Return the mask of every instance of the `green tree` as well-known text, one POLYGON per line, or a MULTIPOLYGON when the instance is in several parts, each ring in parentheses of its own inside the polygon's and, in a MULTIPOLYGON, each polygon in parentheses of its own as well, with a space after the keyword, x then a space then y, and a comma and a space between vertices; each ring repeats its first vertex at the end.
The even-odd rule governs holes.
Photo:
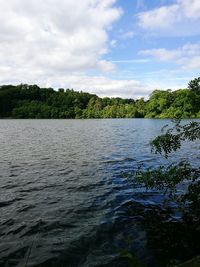
POLYGON ((188 88, 196 92, 200 92, 200 77, 196 78, 190 81, 188 85, 188 88))
POLYGON ((149 118, 161 118, 166 117, 161 114, 165 112, 171 105, 173 103, 174 97, 171 91, 171 90, 164 91, 162 90, 155 90, 150 96, 148 103, 147 101, 146 113, 146 117, 149 118))
POLYGON ((136 104, 137 114, 138 116, 136 117, 143 118, 145 115, 145 103, 144 98, 140 98, 139 100, 136 100, 136 104))
POLYGON ((173 92, 169 90, 164 91, 160 90, 155 90, 151 95, 148 101, 146 101, 142 98, 138 100, 128 99, 123 99, 118 97, 112 98, 101 98, 96 95, 82 92, 77 92, 72 89, 68 89, 60 88, 57 92, 51 88, 41 88, 36 85, 20 84, 16 86, 10 85, 4 85, 0 86, 0 117, 37 118, 46 118, 48 115, 48 118, 134 118, 132 117, 141 118, 191 118, 200 117, 200 104, 199 77, 190 82, 188 89, 181 89, 173 92))

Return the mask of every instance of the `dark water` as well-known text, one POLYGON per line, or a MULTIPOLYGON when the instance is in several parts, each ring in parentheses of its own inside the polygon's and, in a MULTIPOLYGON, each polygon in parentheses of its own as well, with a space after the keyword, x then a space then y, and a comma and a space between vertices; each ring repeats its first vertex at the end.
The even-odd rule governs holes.
MULTIPOLYGON (((118 256, 122 249, 130 248, 138 258, 150 263, 154 261, 151 249, 148 247, 145 226, 140 222, 143 212, 148 205, 159 205, 162 198, 157 192, 146 193, 141 190, 132 188, 124 175, 134 170, 138 164, 144 163, 144 167, 151 166, 156 166, 161 162, 166 163, 163 158, 150 153, 149 141, 160 132, 161 127, 170 121, 164 120, 131 119, 115 120, 0 120, 0 266, 92 266, 127 266, 126 262, 118 256), (127 213, 131 202, 132 211, 127 213)), ((195 152, 200 143, 184 145, 182 150, 171 157, 171 162, 181 158, 189 159, 193 164, 198 164, 199 157, 195 152)))

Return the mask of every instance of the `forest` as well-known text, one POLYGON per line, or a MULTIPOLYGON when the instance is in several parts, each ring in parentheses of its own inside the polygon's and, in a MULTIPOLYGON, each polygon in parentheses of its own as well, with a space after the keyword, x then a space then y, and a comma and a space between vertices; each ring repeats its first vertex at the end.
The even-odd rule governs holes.
POLYGON ((78 119, 93 118, 172 118, 200 118, 200 78, 197 78, 189 82, 188 88, 174 91, 170 90, 154 90, 147 101, 142 98, 136 100, 132 99, 112 98, 107 97, 101 98, 96 95, 80 91, 80 92, 69 89, 61 89, 55 90, 52 88, 41 88, 36 85, 32 85, 22 84, 14 86, 15 85, 4 85, 0 86, 0 117, 3 118, 58 118, 78 119))

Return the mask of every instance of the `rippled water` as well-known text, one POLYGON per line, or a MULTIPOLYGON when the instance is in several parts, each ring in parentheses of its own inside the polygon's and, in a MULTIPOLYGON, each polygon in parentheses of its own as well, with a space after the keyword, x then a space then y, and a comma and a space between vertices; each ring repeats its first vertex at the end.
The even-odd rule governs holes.
MULTIPOLYGON (((155 166, 164 161, 160 156, 151 154, 149 145, 149 141, 160 132, 161 127, 170 121, 164 120, 132 119, 117 119, 113 120, 0 120, 0 266, 80 266, 84 267, 111 266, 127 266, 126 262, 118 256, 121 249, 130 245, 138 257, 151 262, 151 253, 148 248, 144 227, 140 224, 139 215, 147 204, 159 203, 161 196, 155 193, 148 194, 141 193, 139 189, 134 190, 130 185, 124 174, 134 170, 138 164, 142 163, 146 166, 155 166), (136 212, 126 217, 126 211, 131 201, 136 212)), ((195 145, 191 143, 184 146, 183 150, 173 156, 171 160, 176 161, 177 158, 189 158, 193 163, 197 162, 195 151, 195 145)))

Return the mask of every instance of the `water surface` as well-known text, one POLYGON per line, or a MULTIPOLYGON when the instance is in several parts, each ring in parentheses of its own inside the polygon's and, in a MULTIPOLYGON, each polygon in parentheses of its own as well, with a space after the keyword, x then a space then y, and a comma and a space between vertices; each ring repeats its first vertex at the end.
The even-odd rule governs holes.
MULTIPOLYGON (((139 258, 151 262, 152 256, 147 244, 145 229, 139 222, 138 215, 142 216, 142 211, 146 205, 159 203, 161 196, 157 194, 141 194, 140 190, 132 188, 124 174, 131 172, 140 164, 144 164, 144 167, 152 167, 166 162, 162 157, 152 154, 150 150, 149 141, 160 133, 160 128, 171 121, 167 120, 133 119, 106 119, 104 120, 0 120, 0 266, 80 266, 84 267, 107 266, 127 266, 126 262, 119 258, 120 249, 130 245, 139 258), (129 217, 124 215, 130 201, 136 209, 129 217)), ((189 143, 184 145, 181 151, 173 155, 170 160, 175 161, 181 158, 188 159, 194 164, 198 163, 196 152, 198 144, 189 143)))

